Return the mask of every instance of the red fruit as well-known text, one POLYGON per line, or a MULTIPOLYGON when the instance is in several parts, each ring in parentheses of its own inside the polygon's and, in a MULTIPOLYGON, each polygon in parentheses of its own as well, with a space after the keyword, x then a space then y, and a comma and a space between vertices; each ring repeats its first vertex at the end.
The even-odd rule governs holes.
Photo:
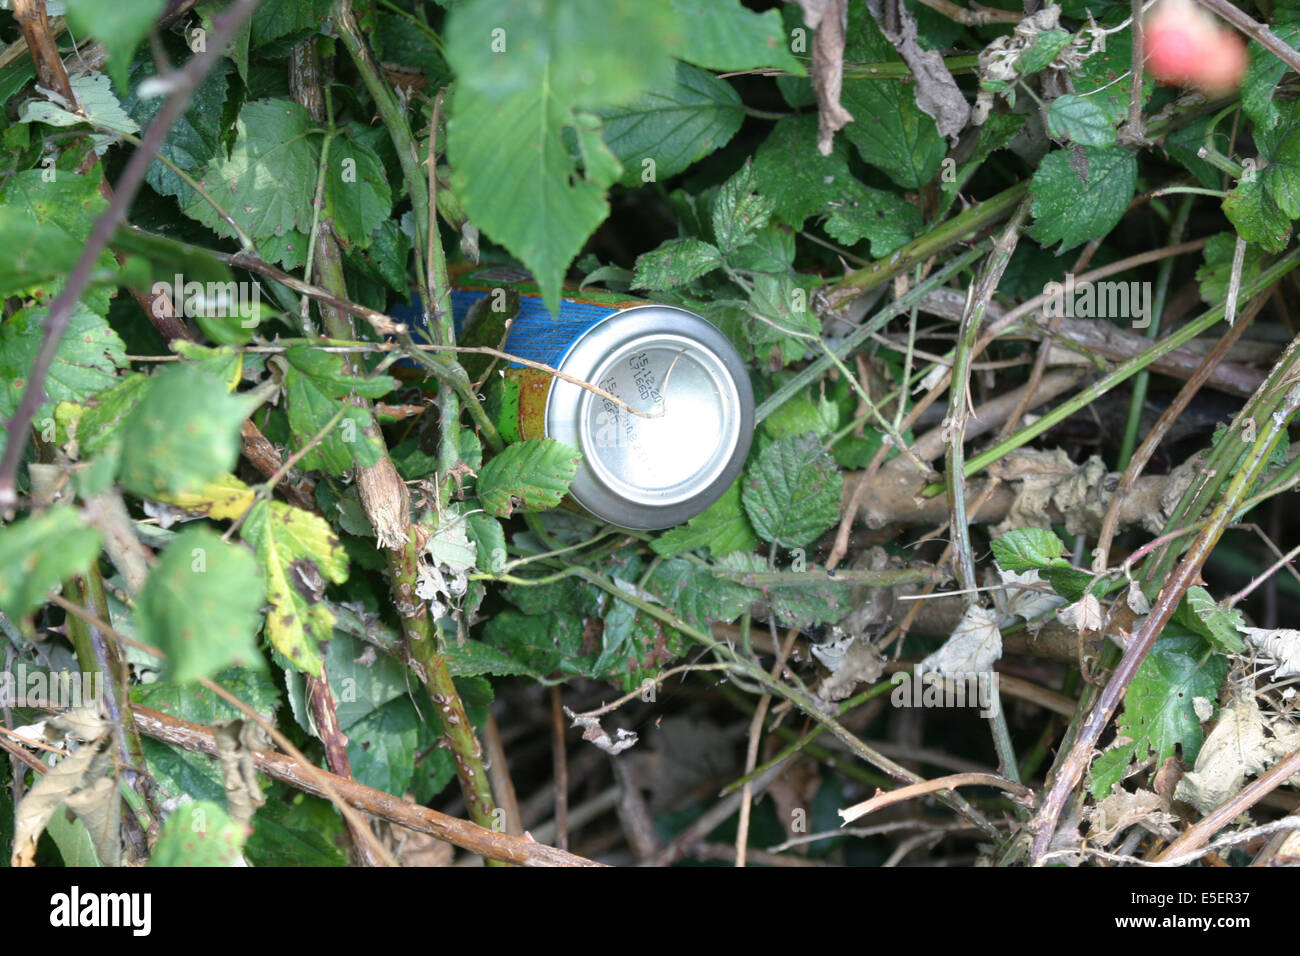
POLYGON ((1240 85, 1248 64, 1248 54, 1242 38, 1189 0, 1163 0, 1149 15, 1144 25, 1146 68, 1152 76, 1164 83, 1195 87, 1211 97, 1230 92, 1240 85))

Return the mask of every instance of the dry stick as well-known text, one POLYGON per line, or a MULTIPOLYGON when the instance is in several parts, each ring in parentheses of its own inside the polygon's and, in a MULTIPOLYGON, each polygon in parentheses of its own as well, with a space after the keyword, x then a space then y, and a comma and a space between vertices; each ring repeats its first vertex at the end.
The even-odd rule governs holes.
POLYGON ((252 15, 260 0, 236 0, 233 4, 214 18, 215 27, 206 51, 195 55, 179 70, 169 75, 172 92, 151 123, 141 146, 134 150, 118 181, 113 197, 104 213, 97 218, 82 253, 61 292, 52 302, 45 323, 42 343, 28 375, 27 383, 15 414, 8 424, 9 439, 0 462, 0 510, 9 510, 16 502, 16 474, 34 415, 45 399, 45 383, 74 308, 88 285, 99 258, 122 221, 166 135, 186 108, 197 86, 219 60, 236 31, 252 15))
POLYGON ((1281 40, 1264 24, 1258 23, 1242 10, 1227 0, 1198 0, 1201 4, 1232 24, 1241 32, 1255 40, 1283 61, 1290 69, 1300 72, 1300 54, 1281 40))
MULTIPOLYGON (((756 766, 762 726, 771 703, 771 693, 764 693, 759 699, 749 726, 745 770, 746 777, 752 774, 756 766)), ((739 818, 735 847, 735 866, 742 868, 746 865, 746 857, 753 792, 752 782, 747 780, 742 788, 739 818)), ((779 650, 771 671, 774 680, 779 677, 799 632, 797 628, 790 628, 785 643, 779 650)))
MULTIPOLYGON (((1294 384, 1296 363, 1300 358, 1300 338, 1293 341, 1252 402, 1259 402, 1273 389, 1288 388, 1281 406, 1253 441, 1243 466, 1231 480, 1223 496, 1185 556, 1168 578, 1147 618, 1132 637, 1120 661, 1070 749, 1032 826, 1035 831, 1030 862, 1039 865, 1050 845, 1066 801, 1073 792, 1091 760, 1095 744, 1117 708, 1135 674, 1189 587, 1197 580, 1204 565, 1239 506, 1266 467, 1274 448, 1300 406, 1300 385, 1294 384)), ((1235 437, 1230 431, 1223 440, 1230 441, 1235 437)))
MULTIPOLYGON (((297 789, 327 798, 324 784, 328 784, 347 805, 389 822, 425 833, 486 858, 532 866, 593 866, 598 864, 558 849, 533 842, 529 839, 496 832, 337 776, 281 753, 256 750, 253 754, 258 770, 297 789)), ((136 704, 132 707, 142 733, 183 750, 215 756, 216 746, 213 731, 136 704)))
POLYGON ((555 835, 556 846, 563 850, 568 849, 568 772, 565 736, 565 723, 563 715, 562 696, 559 686, 553 686, 550 691, 553 733, 552 743, 553 757, 555 835))
MULTIPOLYGON (((971 589, 978 588, 965 499, 964 445, 969 407, 969 367, 977 334, 986 310, 1017 245, 1021 228, 1029 212, 1029 201, 1024 201, 994 244, 986 268, 973 289, 960 325, 954 364, 951 371, 953 386, 949 392, 948 420, 949 424, 945 470, 947 478, 950 512, 949 522, 953 540, 949 547, 954 552, 956 576, 961 587, 971 589)), ((994 682, 990 728, 1003 775, 1018 781, 1019 771, 1004 712, 997 698, 997 690, 994 682)), ((979 606, 979 596, 973 592, 967 595, 967 608, 979 606)))
POLYGON ((978 26, 992 24, 1017 24, 1024 18, 1024 14, 1014 11, 985 7, 977 3, 973 4, 971 9, 966 9, 949 0, 918 0, 924 5, 950 19, 968 26, 978 26))
POLYGON ((1200 847, 1216 833, 1239 815, 1248 810, 1266 795, 1285 783, 1290 777, 1300 771, 1300 749, 1297 749, 1218 808, 1188 829, 1170 844, 1157 858, 1157 862, 1181 862, 1180 857, 1200 847))
POLYGON ((1033 791, 1020 783, 995 774, 972 772, 951 775, 921 782, 886 792, 879 792, 872 798, 838 812, 846 825, 883 807, 941 790, 950 791, 962 786, 991 786, 1010 792, 1017 801, 1023 802, 1032 799, 1033 791))
POLYGON ((1244 320, 1232 326, 1207 355, 1195 373, 1184 385, 1131 458, 1116 488, 1103 521, 1096 548, 1093 552, 1093 569, 1099 570, 1108 566, 1109 552, 1117 529, 1120 507, 1167 432, 1241 335, 1252 319, 1272 296, 1271 292, 1250 304, 1244 320))
POLYGON ((523 834, 522 819, 514 785, 510 775, 504 747, 499 729, 494 715, 490 711, 483 732, 487 759, 486 768, 498 807, 504 811, 505 832, 517 835, 523 834))

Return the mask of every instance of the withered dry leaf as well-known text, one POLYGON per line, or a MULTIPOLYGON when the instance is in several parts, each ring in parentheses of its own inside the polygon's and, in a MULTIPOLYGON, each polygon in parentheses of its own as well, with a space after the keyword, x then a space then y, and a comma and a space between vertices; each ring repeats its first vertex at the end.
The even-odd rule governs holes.
POLYGON ((637 744, 638 737, 636 733, 620 728, 616 731, 616 739, 611 737, 601 726, 598 718, 594 717, 574 715, 566 710, 574 721, 572 726, 583 728, 583 739, 595 744, 601 750, 611 755, 616 755, 637 744))
POLYGON ((1269 629, 1250 627, 1240 627, 1239 630, 1254 647, 1276 660, 1278 665, 1274 675, 1274 679, 1284 679, 1300 675, 1300 630, 1286 629, 1269 629))
POLYGON ((830 641, 810 646, 811 653, 831 672, 820 684, 818 692, 822 699, 829 701, 843 700, 850 696, 859 683, 870 685, 878 681, 883 671, 882 657, 865 636, 846 635, 830 641))
POLYGON ((999 614, 997 621, 999 627, 1008 626, 1016 622, 1018 618, 1028 622, 1030 633, 1036 634, 1044 622, 1038 619, 1066 603, 1064 598, 1051 591, 1036 569, 1020 572, 998 569, 997 570, 1003 588, 991 592, 999 614))
POLYGON ((992 671, 994 663, 1002 656, 1002 639, 994 611, 977 605, 970 605, 953 633, 942 647, 925 658, 917 667, 919 673, 937 673, 947 676, 963 676, 975 673, 992 671))
POLYGON ((1172 814, 1167 812, 1159 795, 1153 791, 1141 790, 1131 792, 1120 789, 1108 796, 1086 812, 1089 828, 1089 839, 1103 846, 1107 846, 1115 842, 1122 833, 1134 825, 1140 825, 1149 832, 1165 840, 1171 840, 1176 834, 1174 825, 1177 818, 1172 814))
POLYGON ((53 813, 73 795, 84 788, 92 787, 100 774, 111 771, 111 760, 98 760, 109 740, 108 732, 93 741, 84 744, 58 762, 37 781, 18 806, 15 815, 15 831, 11 864, 15 867, 33 867, 38 840, 53 813))
POLYGON ((1089 592, 1079 600, 1062 608, 1055 613, 1061 623, 1081 634, 1085 632, 1100 630, 1105 622, 1104 616, 1099 599, 1089 592))
POLYGON ((100 863, 107 867, 120 867, 122 860, 121 815, 122 804, 116 780, 110 776, 103 776, 89 786, 69 795, 64 802, 86 828, 100 863))
POLYGON ((815 32, 812 53, 812 83, 817 97, 819 109, 819 126, 818 149, 824 156, 831 153, 834 134, 855 118, 840 103, 848 0, 797 0, 803 11, 804 23, 815 32))
POLYGON ((923 50, 917 42, 918 28, 913 14, 898 0, 868 0, 868 9, 886 37, 895 48, 912 72, 916 86, 915 95, 917 106, 934 119, 938 131, 954 145, 970 120, 971 108, 937 50, 923 50))
MULTIPOLYGON (((1280 721, 1266 722, 1254 695, 1248 693, 1235 698, 1221 709, 1218 721, 1201 748, 1193 769, 1182 777, 1174 793, 1176 799, 1188 802, 1204 813, 1212 811, 1241 789, 1247 777, 1261 774, 1300 745, 1300 728, 1280 721)), ((1298 781, 1294 776, 1289 782, 1295 786, 1298 781)))
POLYGON ((232 720, 212 725, 216 741, 218 761, 222 772, 229 814, 232 820, 242 825, 250 825, 255 810, 265 803, 257 778, 254 750, 268 749, 270 743, 269 738, 258 724, 241 720, 232 720))

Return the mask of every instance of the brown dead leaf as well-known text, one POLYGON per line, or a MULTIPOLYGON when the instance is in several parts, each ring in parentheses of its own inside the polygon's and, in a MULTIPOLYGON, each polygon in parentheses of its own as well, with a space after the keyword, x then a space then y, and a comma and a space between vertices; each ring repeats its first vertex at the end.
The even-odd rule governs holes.
POLYGON ((1131 792, 1121 789, 1108 796, 1087 812, 1090 839, 1103 846, 1113 844, 1123 832, 1135 825, 1140 825, 1149 832, 1165 840, 1173 839, 1176 833, 1174 825, 1177 819, 1174 815, 1167 812, 1164 802, 1157 793, 1147 790, 1131 792))
POLYGON ((971 108, 938 51, 922 49, 917 42, 918 28, 913 14, 898 0, 868 0, 868 9, 885 35, 911 70, 916 84, 915 95, 917 106, 934 120, 939 133, 947 138, 954 145, 970 120, 971 108))
POLYGON ((840 103, 848 1, 844 0, 797 0, 803 11, 804 21, 808 28, 816 31, 813 42, 812 59, 812 82, 819 104, 819 127, 818 148, 823 156, 831 153, 834 134, 855 118, 840 103))

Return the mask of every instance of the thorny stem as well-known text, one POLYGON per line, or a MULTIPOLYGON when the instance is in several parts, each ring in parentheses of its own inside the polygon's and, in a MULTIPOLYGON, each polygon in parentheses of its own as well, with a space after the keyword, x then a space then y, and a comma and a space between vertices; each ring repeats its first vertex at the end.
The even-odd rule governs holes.
MULTIPOLYGON (((950 503, 950 526, 953 536, 952 548, 958 581, 962 588, 971 589, 966 598, 968 607, 978 605, 978 584, 967 516, 963 472, 965 434, 968 414, 970 363, 983 317, 1018 243, 1020 229, 1029 213, 1028 201, 1022 203, 993 247, 989 260, 978 282, 972 289, 960 326, 949 394, 948 419, 950 430, 947 445, 945 477, 950 503)), ((1018 763, 1000 700, 993 700, 990 727, 1002 774, 1018 783, 1018 763)))
MULTIPOLYGON (((1296 379, 1296 367, 1300 359, 1300 339, 1295 339, 1250 404, 1262 404, 1272 392, 1285 388, 1285 397, 1258 434, 1206 524, 1172 574, 1166 580, 1148 616, 1132 636, 1119 663, 1075 739, 1035 819, 1031 863, 1038 865, 1050 847, 1061 813, 1090 762, 1094 747, 1118 706, 1137 671, 1189 587, 1198 580, 1203 567, 1240 504, 1266 468, 1274 450, 1300 406, 1300 386, 1296 379)), ((1229 444, 1234 437, 1231 429, 1222 443, 1229 444)))

